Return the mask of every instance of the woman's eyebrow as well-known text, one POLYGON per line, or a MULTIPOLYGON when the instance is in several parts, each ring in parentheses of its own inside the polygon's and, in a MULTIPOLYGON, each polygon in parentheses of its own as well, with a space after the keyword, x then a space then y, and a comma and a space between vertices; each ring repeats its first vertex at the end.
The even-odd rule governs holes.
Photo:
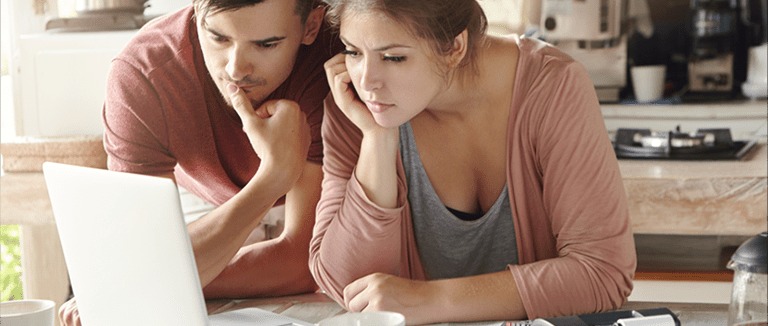
MULTIPOLYGON (((395 43, 391 44, 390 44, 379 47, 373 49, 373 51, 380 52, 389 50, 395 48, 411 48, 411 46, 395 43)), ((357 48, 357 46, 356 46, 347 40, 343 37, 340 36, 340 38, 344 44, 353 47, 357 48)))

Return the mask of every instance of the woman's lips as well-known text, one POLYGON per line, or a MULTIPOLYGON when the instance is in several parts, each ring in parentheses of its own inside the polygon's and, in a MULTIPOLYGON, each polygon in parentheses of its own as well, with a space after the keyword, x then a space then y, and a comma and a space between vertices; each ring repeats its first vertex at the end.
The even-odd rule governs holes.
POLYGON ((374 113, 381 113, 385 111, 394 105, 390 104, 386 104, 378 102, 371 101, 367 101, 365 102, 370 111, 374 113))

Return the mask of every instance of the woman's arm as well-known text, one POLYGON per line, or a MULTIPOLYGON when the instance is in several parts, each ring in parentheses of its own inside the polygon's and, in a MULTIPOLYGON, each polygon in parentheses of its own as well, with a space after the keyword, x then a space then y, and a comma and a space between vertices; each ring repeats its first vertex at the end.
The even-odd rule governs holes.
MULTIPOLYGON (((545 219, 534 232, 544 244, 546 231, 553 240, 550 245, 557 258, 535 257, 536 261, 510 267, 529 317, 568 315, 620 308, 631 291, 636 259, 625 192, 619 168, 603 122, 599 104, 591 82, 583 67, 573 61, 550 60, 540 73, 541 77, 535 83, 539 88, 530 90, 525 116, 519 124, 530 126, 522 141, 533 145, 529 154, 539 182, 526 185, 526 189, 517 189, 517 202, 525 199, 528 206, 534 203, 541 206, 539 214, 531 216, 517 216, 522 219, 545 219)), ((530 214, 533 210, 528 208, 517 215, 530 214)))
MULTIPOLYGON (((390 177, 396 184, 396 202, 394 207, 385 207, 378 205, 367 196, 362 184, 358 181, 356 169, 364 141, 362 133, 340 110, 329 96, 326 100, 326 108, 322 128, 324 145, 323 183, 321 196, 317 207, 316 222, 310 247, 310 269, 319 286, 338 302, 342 302, 342 291, 346 285, 363 276, 375 272, 399 274, 402 254, 402 214, 405 207, 404 180, 397 176, 390 177)), ((396 170, 396 155, 391 159, 392 169, 396 170)))
POLYGON ((429 281, 417 281, 379 273, 371 274, 352 283, 344 290, 344 302, 350 311, 394 311, 404 314, 409 324, 423 324, 441 322, 461 322, 485 320, 514 320, 525 319, 526 314, 514 280, 508 270, 494 273, 458 278, 429 281))

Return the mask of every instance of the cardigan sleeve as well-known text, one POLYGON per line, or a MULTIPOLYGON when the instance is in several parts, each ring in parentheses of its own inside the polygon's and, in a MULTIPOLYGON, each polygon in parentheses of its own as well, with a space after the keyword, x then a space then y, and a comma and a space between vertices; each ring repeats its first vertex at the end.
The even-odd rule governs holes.
POLYGON ((376 272, 398 275, 402 268, 402 234, 403 212, 406 208, 404 191, 405 183, 399 176, 398 185, 398 208, 381 208, 367 198, 359 182, 354 176, 354 170, 358 160, 362 135, 357 127, 351 123, 335 104, 329 94, 325 102, 325 115, 322 127, 322 135, 324 148, 322 194, 317 206, 316 221, 310 246, 310 269, 319 286, 336 301, 343 305, 343 289, 351 282, 363 276, 376 272))
MULTIPOLYGON (((549 229, 531 231, 540 239, 552 236, 553 249, 556 254, 548 259, 538 258, 533 262, 509 267, 515 279, 529 318, 578 314, 619 308, 624 303, 632 288, 632 280, 636 264, 636 255, 631 231, 626 197, 617 161, 608 137, 592 84, 583 67, 576 62, 559 60, 544 66, 523 105, 520 124, 528 126, 522 142, 529 144, 531 161, 536 187, 529 187, 528 192, 536 192, 538 210, 524 210, 527 219, 547 219, 549 229)), ((536 244, 543 243, 533 239, 536 244)))

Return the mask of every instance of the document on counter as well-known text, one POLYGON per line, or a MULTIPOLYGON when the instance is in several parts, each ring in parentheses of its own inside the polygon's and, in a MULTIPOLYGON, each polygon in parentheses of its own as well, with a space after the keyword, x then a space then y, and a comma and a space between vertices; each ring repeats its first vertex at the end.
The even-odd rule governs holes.
POLYGON ((548 318, 542 318, 511 325, 520 326, 526 325, 537 326, 600 326, 604 325, 623 326, 681 326, 679 319, 673 312, 666 308, 655 308, 652 309, 613 311, 600 313, 571 316, 548 318))
POLYGON ((258 308, 245 308, 209 315, 210 326, 251 326, 255 325, 264 326, 314 326, 314 324, 298 320, 258 308))

